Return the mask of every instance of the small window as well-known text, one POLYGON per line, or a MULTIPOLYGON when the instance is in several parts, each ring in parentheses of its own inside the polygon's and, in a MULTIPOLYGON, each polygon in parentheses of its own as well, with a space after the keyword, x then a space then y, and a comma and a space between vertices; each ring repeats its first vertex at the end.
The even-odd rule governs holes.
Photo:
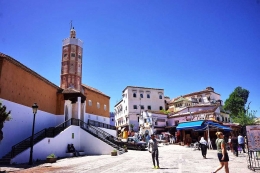
POLYGON ((136 93, 133 93, 133 97, 136 98, 136 93))
POLYGON ((81 55, 78 55, 78 59, 81 59, 81 55))
POLYGON ((160 105, 159 110, 163 110, 163 107, 161 106, 160 105))
POLYGON ((133 105, 133 109, 137 109, 137 105, 133 105))
POLYGON ((67 57, 67 54, 65 52, 64 57, 67 57))
POLYGON ((147 121, 147 119, 144 119, 144 123, 148 122, 147 121))
POLYGON ((139 121, 139 116, 138 118, 138 123, 139 121))
POLYGON ((144 109, 144 105, 141 105, 141 109, 144 109))
POLYGON ((111 120, 112 121, 114 121, 113 117, 111 120))
POLYGON ((150 98, 150 94, 147 94, 147 98, 150 98))
POLYGON ((159 95, 159 99, 162 99, 162 95, 159 95))
POLYGON ((75 57, 75 53, 71 53, 71 57, 75 57))
POLYGON ((97 103, 97 107, 99 110, 100 106, 100 103, 98 101, 97 103))
POLYGON ((157 121, 155 121, 155 125, 158 125, 157 121))
POLYGON ((140 94, 140 98, 143 98, 143 94, 140 94))
POLYGON ((106 105, 104 105, 104 110, 106 110, 106 105))
POLYGON ((92 107, 92 101, 90 100, 88 102, 90 107, 91 105, 92 107))
POLYGON ((150 105, 146 107, 148 108, 146 109, 151 110, 151 106, 150 105))

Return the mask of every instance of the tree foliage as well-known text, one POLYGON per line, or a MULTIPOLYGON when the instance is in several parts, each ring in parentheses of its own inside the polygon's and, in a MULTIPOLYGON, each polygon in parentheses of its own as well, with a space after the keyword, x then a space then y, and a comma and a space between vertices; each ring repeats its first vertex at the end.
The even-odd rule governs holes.
POLYGON ((163 113, 165 114, 168 114, 172 111, 162 109, 162 110, 159 111, 163 113))
POLYGON ((253 125, 256 124, 256 119, 255 121, 256 115, 256 111, 249 111, 249 107, 250 103, 249 103, 247 108, 246 111, 242 110, 240 110, 237 116, 233 116, 233 118, 232 116, 233 122, 238 123, 243 126, 249 125, 253 125))
POLYGON ((238 116, 239 112, 242 111, 246 112, 245 108, 245 104, 246 105, 249 94, 249 91, 241 87, 237 87, 230 95, 228 99, 226 100, 224 105, 224 109, 230 111, 232 117, 237 116, 238 116))
POLYGON ((10 119, 10 116, 9 116, 11 112, 12 111, 6 112, 6 106, 2 105, 1 101, 0 103, 0 142, 3 138, 3 131, 2 133, 3 124, 5 121, 10 119))

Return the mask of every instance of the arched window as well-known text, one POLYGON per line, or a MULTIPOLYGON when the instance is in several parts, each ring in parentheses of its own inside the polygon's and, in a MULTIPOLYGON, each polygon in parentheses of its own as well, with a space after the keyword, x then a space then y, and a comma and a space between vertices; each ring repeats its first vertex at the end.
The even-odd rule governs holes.
POLYGON ((159 99, 162 99, 162 95, 159 95, 159 99))
POLYGON ((147 94, 147 98, 150 98, 150 94, 147 94))
POLYGON ((91 105, 92 107, 92 101, 90 100, 88 102, 90 107, 91 105))
POLYGON ((136 93, 133 93, 133 97, 136 97, 136 93))
POLYGON ((159 110, 163 110, 163 107, 161 106, 160 105, 159 110))

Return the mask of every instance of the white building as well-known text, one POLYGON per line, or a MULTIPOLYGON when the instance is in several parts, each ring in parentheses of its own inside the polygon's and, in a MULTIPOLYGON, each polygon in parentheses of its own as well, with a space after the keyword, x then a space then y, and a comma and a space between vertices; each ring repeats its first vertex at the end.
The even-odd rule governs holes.
POLYGON ((140 118, 139 125, 140 127, 139 134, 147 134, 151 135, 152 134, 156 134, 160 132, 160 131, 164 131, 167 125, 168 125, 168 121, 167 114, 162 113, 164 112, 156 111, 151 111, 147 110, 149 111, 144 111, 142 115, 142 118, 140 118))
POLYGON ((116 127, 120 130, 124 131, 123 130, 127 131, 131 130, 131 126, 133 126, 133 131, 138 132, 139 130, 139 124, 144 122, 142 121, 141 123, 141 119, 143 116, 145 111, 155 111, 164 110, 165 108, 164 90, 162 89, 141 87, 127 86, 122 92, 122 98, 114 107, 115 113, 116 127))

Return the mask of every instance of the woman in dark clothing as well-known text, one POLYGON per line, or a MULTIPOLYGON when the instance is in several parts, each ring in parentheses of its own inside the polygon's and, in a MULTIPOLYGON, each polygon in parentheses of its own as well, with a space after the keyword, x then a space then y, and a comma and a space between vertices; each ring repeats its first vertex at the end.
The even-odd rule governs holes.
POLYGON ((237 158, 238 156, 238 138, 233 135, 232 134, 231 143, 233 151, 233 153, 237 158))
POLYGON ((207 149, 207 143, 205 139, 203 138, 205 137, 201 137, 200 141, 199 142, 199 143, 201 150, 203 158, 206 159, 207 149))

